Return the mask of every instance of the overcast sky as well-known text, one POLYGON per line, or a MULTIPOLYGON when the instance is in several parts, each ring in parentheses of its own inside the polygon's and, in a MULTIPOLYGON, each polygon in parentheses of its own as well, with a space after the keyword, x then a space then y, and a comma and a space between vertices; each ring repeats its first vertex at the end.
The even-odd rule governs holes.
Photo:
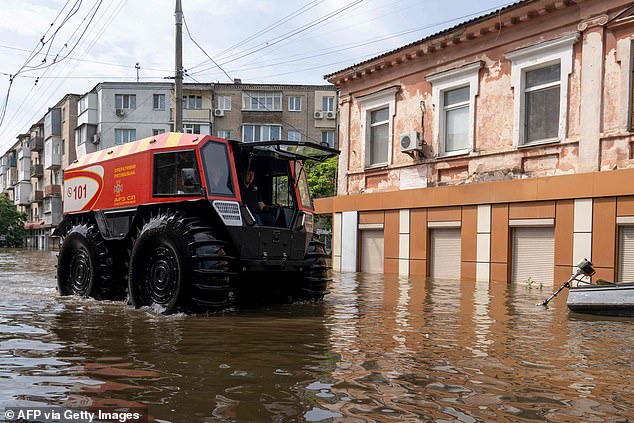
MULTIPOLYGON (((182 0, 185 18, 192 36, 231 78, 241 78, 243 82, 324 84, 323 75, 367 59, 512 2, 500 0, 182 0)), ((44 69, 25 71, 12 84, 5 120, 0 128, 0 155, 13 144, 17 134, 24 131, 67 93, 84 94, 100 81, 136 81, 135 63, 139 63, 141 81, 166 81, 165 77, 173 75, 174 61, 174 0, 3 0, 0 15, 0 93, 4 100, 9 84, 9 74, 15 74, 46 33, 43 51, 30 62, 31 66, 49 66, 57 54, 66 58, 44 69), (52 36, 64 18, 73 12, 63 26, 52 36), (92 22, 87 25, 91 15, 96 11, 92 22)), ((184 28, 184 66, 191 78, 186 78, 186 82, 230 82, 229 78, 209 61, 203 52, 190 41, 184 28)))

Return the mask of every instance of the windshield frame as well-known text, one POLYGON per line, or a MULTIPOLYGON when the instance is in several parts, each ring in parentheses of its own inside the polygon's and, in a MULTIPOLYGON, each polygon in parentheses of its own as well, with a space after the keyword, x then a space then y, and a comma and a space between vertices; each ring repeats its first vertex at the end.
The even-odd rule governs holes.
POLYGON ((339 155, 340 151, 331 147, 313 142, 280 140, 274 140, 272 141, 242 142, 237 142, 237 147, 243 150, 250 151, 255 154, 260 153, 264 155, 269 154, 274 154, 281 158, 294 161, 297 160, 307 161, 311 160, 321 162, 331 157, 339 155), (319 155, 315 156, 308 155, 283 149, 282 147, 304 147, 313 149, 323 153, 319 155))

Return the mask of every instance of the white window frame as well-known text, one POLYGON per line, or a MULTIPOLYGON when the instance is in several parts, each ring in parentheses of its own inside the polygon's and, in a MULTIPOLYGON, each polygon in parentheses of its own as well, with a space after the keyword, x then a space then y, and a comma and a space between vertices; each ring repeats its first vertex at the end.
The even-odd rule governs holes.
POLYGON ((219 110, 230 111, 231 109, 231 96, 229 95, 218 95, 217 98, 217 109, 219 110))
POLYGON ((198 134, 201 132, 202 126, 201 124, 196 124, 186 123, 184 124, 183 125, 183 133, 194 134, 198 134), (196 126, 198 126, 199 131, 196 131, 196 126))
POLYGON ((115 145, 122 145, 136 140, 136 129, 134 128, 115 128, 115 132, 114 137, 115 141, 115 145), (120 132, 122 135, 122 142, 117 142, 117 135, 118 131, 127 131, 125 132, 120 132), (124 134, 127 134, 129 139, 127 141, 123 140, 125 139, 124 134), (130 136, 132 135, 132 131, 134 131, 134 136, 130 136))
POLYGON ((166 95, 164 94, 160 94, 156 93, 158 94, 153 94, 153 110, 165 110, 165 105, 166 95), (155 107, 156 105, 154 100, 158 99, 158 107, 155 107))
POLYGON ((478 61, 461 67, 429 75, 425 78, 432 84, 432 101, 435 107, 436 112, 433 119, 433 140, 435 152, 437 150, 439 156, 451 156, 464 154, 468 154, 474 150, 475 142, 475 127, 476 97, 479 93, 479 72, 483 62, 478 61), (468 104, 469 108, 468 119, 468 132, 467 147, 463 149, 447 152, 445 149, 445 116, 444 93, 456 89, 469 86, 469 97, 468 104))
POLYGON ((325 130, 321 131, 321 142, 324 143, 328 144, 329 146, 334 148, 335 142, 335 131, 333 130, 325 130), (332 133, 332 143, 328 142, 328 135, 332 133), (326 140, 323 140, 325 136, 326 140))
POLYGON ((217 133, 217 137, 221 138, 230 139, 231 130, 218 130, 217 133))
POLYGON ((333 94, 332 96, 328 95, 323 95, 322 98, 322 111, 325 112, 333 112, 335 111, 334 100, 335 102, 335 97, 333 94))
POLYGON ((115 109, 127 109, 132 110, 136 109, 136 94, 115 94, 115 109), (117 103, 117 97, 121 97, 121 108, 117 103), (134 107, 132 107, 131 102, 132 98, 134 98, 134 107), (126 103, 126 98, 127 100, 127 106, 126 103))
POLYGON ((566 133, 568 106, 568 79, 572 71, 573 57, 573 46, 580 36, 576 32, 559 38, 516 50, 506 53, 505 57, 512 62, 511 73, 511 83, 514 95, 513 144, 516 147, 531 146, 562 141, 565 137, 566 133), (525 94, 525 72, 547 66, 556 63, 560 63, 560 87, 559 128, 557 137, 525 143, 525 108, 524 104, 525 94))
POLYGON ((189 95, 183 95, 183 109, 194 110, 202 110, 202 95, 199 95, 191 94, 189 95), (190 107, 190 101, 193 101, 193 106, 195 107, 190 107))
POLYGON ((157 136, 165 133, 166 132, 165 129, 159 128, 156 128, 152 129, 153 136, 157 136))
POLYGON ((302 133, 296 130, 289 130, 288 133, 287 137, 289 141, 293 141, 297 142, 302 141, 302 133), (293 134, 296 136, 291 136, 293 134))
POLYGON ((289 96, 288 99, 288 111, 293 112, 301 112, 302 108, 302 97, 300 96, 289 96))
POLYGON ((242 94, 242 110, 247 111, 282 111, 282 91, 244 91, 242 94), (266 98, 271 98, 272 107, 266 107, 266 98), (256 99, 257 108, 252 108, 252 99, 256 99), (278 108, 275 107, 276 99, 278 99, 278 108))
POLYGON ((356 98, 361 110, 363 142, 362 143, 362 155, 364 158, 364 168, 368 169, 388 166, 392 163, 393 141, 393 124, 395 112, 396 96, 399 87, 391 87, 380 91, 356 98), (370 140, 370 133, 371 112, 387 107, 389 108, 388 113, 388 151, 387 162, 384 163, 370 164, 370 149, 368 148, 370 140))
POLYGON ((270 133, 270 127, 279 127, 280 139, 282 135, 282 125, 272 124, 249 123, 242 124, 242 142, 256 142, 253 140, 248 140, 250 141, 245 140, 245 132, 244 128, 247 126, 254 126, 254 134, 255 132, 255 127, 259 128, 260 134, 260 141, 264 141, 264 129, 268 129, 268 135, 267 140, 271 140, 270 133))

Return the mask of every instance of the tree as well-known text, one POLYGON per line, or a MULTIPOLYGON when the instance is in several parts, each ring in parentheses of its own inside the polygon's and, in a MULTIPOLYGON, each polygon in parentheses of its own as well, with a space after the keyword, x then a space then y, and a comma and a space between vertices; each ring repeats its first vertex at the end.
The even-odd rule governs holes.
MULTIPOLYGON (((334 156, 320 163, 310 163, 306 165, 306 173, 311 194, 313 198, 319 198, 330 197, 336 195, 336 184, 338 161, 338 157, 334 156)), ((332 224, 330 216, 321 215, 315 217, 315 226, 318 228, 323 228, 330 231, 332 224)))
POLYGON ((330 197, 336 195, 336 178, 338 162, 336 156, 316 164, 312 163, 308 164, 306 170, 309 187, 313 198, 319 198, 330 197))
POLYGON ((9 247, 22 247, 26 236, 26 231, 24 226, 26 219, 26 214, 18 211, 16 206, 8 199, 6 195, 0 194, 0 239, 4 238, 4 242, 0 242, 0 244, 3 244, 9 247))

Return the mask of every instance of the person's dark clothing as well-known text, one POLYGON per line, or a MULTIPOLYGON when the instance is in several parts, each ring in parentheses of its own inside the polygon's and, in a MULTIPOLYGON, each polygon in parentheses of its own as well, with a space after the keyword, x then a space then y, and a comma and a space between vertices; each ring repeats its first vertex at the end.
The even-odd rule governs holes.
POLYGON ((262 225, 270 226, 274 225, 275 216, 269 211, 264 211, 260 210, 258 203, 263 201, 256 185, 253 183, 248 187, 242 186, 241 195, 243 203, 248 207, 255 219, 257 224, 262 225))

